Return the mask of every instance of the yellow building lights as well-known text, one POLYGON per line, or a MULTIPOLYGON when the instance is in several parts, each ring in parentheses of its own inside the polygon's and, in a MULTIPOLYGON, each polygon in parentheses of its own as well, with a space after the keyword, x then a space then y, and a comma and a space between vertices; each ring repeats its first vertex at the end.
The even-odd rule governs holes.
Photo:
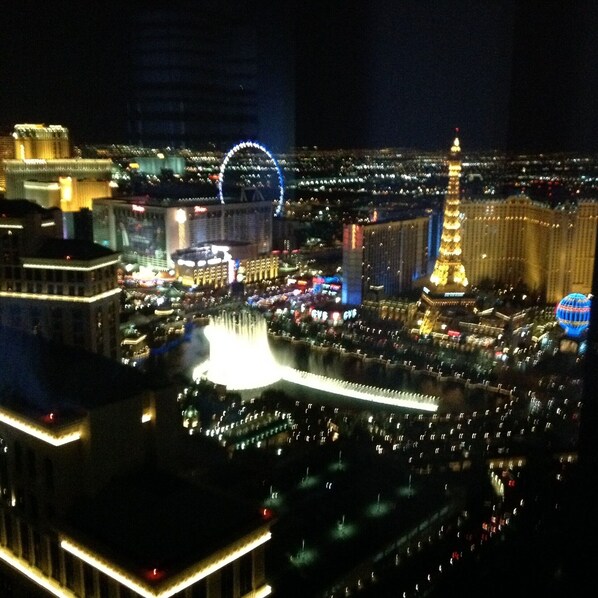
MULTIPOLYGON (((85 547, 64 536, 60 543, 61 547, 92 567, 145 598, 168 598, 182 591, 267 542, 271 537, 271 532, 262 529, 234 544, 231 548, 221 550, 172 579, 168 580, 157 586, 152 586, 144 582, 85 547)), ((271 592, 271 587, 266 585, 255 592, 256 598, 267 597, 271 592)))
POLYGON ((0 298, 11 298, 35 300, 69 302, 89 304, 94 303, 118 294, 121 292, 121 288, 114 288, 99 294, 87 297, 83 296, 48 294, 42 294, 4 291, 0 291, 0 298))
POLYGON ((57 581, 45 575, 38 569, 34 567, 24 560, 17 557, 5 547, 0 547, 0 559, 15 569, 30 580, 55 596, 59 598, 76 598, 77 594, 68 590, 57 581))
MULTIPOLYGON (((44 262, 24 262, 22 265, 23 268, 33 268, 49 270, 64 270, 87 271, 91 271, 119 263, 117 259, 112 260, 89 266, 70 266, 46 263, 44 262)), ((68 255, 66 259, 70 259, 68 255)))
POLYGON ((459 180, 461 169, 461 163, 458 155, 461 149, 459 139, 455 138, 451 150, 451 155, 449 159, 449 182, 444 211, 443 226, 438 256, 430 281, 434 286, 443 287, 454 285, 465 287, 469 285, 461 259, 461 237, 460 232, 461 224, 459 220, 460 216, 460 184, 459 180))
POLYGON ((3 407, 0 407, 0 422, 3 423, 37 439, 57 447, 80 440, 81 436, 81 428, 79 423, 69 426, 64 430, 50 431, 45 427, 36 424, 3 407))

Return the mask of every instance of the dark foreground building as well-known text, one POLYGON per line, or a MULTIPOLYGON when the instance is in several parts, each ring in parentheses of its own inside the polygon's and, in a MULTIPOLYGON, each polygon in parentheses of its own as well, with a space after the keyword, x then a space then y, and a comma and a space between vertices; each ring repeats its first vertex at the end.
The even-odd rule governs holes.
POLYGON ((265 577, 264 549, 272 534, 258 509, 217 490, 205 488, 181 477, 177 469, 184 440, 189 438, 181 424, 175 389, 156 385, 144 375, 100 356, 66 347, 4 327, 0 332, 0 474, 0 596, 15 598, 38 596, 125 598, 134 596, 259 598, 272 593, 265 577))

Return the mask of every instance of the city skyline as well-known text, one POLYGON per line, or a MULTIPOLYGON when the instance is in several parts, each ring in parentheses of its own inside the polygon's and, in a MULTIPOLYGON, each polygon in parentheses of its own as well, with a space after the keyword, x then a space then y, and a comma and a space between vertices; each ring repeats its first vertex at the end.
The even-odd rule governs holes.
POLYGON ((585 595, 595 563, 596 396, 598 313, 592 303, 598 289, 598 118, 593 95, 598 85, 598 4, 585 0, 373 0, 366 2, 331 0, 189 0, 82 3, 9 1, 0 24, 0 228, 0 346, 5 354, 0 378, 0 597, 21 598, 37 595, 244 598, 439 596, 585 595))
MULTIPOLYGON (((516 3, 509 0, 499 0, 481 6, 469 1, 431 3, 378 1, 366 6, 355 3, 339 11, 339 2, 305 2, 280 5, 264 0, 248 11, 249 29, 257 28, 257 138, 281 152, 288 145, 333 148, 403 147, 424 150, 441 150, 455 127, 460 127, 467 150, 493 149, 507 151, 596 151, 598 123, 590 97, 596 85, 596 50, 590 40, 598 9, 589 2, 516 3)), ((132 18, 155 5, 133 2, 124 7, 110 0, 100 7, 64 6, 60 2, 46 4, 41 12, 33 2, 14 3, 5 8, 2 75, 9 83, 0 94, 1 127, 9 129, 18 122, 59 122, 70 128, 75 143, 130 143, 131 76, 128 57, 132 18)), ((180 1, 173 4, 171 10, 184 12, 191 5, 180 1)), ((225 12, 218 26, 226 30, 225 12)))

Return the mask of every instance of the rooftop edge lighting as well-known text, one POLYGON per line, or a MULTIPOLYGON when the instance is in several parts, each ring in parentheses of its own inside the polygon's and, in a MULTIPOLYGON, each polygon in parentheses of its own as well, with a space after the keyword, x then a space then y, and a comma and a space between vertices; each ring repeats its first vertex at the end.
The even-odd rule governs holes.
POLYGON ((252 593, 248 594, 249 598, 265 598, 271 594, 272 592, 272 587, 268 585, 265 585, 260 588, 252 593))
MULTIPOLYGON (((120 568, 112 565, 102 557, 68 539, 63 538, 60 543, 61 548, 77 557, 89 565, 145 598, 168 598, 189 587, 193 584, 241 557, 270 540, 272 532, 260 530, 247 541, 232 551, 223 550, 216 553, 216 558, 203 560, 198 566, 189 569, 176 580, 166 584, 161 584, 165 587, 155 589, 137 581, 129 574, 120 568)), ((256 591, 256 597, 265 597, 271 593, 271 587, 266 585, 256 591)))
POLYGON ((0 408, 0 422, 10 426, 22 432, 54 446, 58 447, 73 442, 78 441, 81 437, 81 431, 78 429, 74 431, 72 429, 68 432, 54 433, 48 431, 40 426, 36 425, 8 412, 4 409, 0 408))
POLYGON ((6 547, 0 547, 0 559, 18 571, 30 580, 55 596, 59 598, 76 598, 76 594, 61 586, 59 582, 45 575, 38 569, 32 566, 27 562, 14 556, 6 547))
POLYGON ((43 182, 25 181, 24 184, 25 188, 31 190, 59 190, 60 188, 59 184, 55 182, 43 182))
MULTIPOLYGON (((55 270, 67 270, 86 271, 90 271, 116 264, 119 263, 117 259, 116 259, 91 266, 64 266, 60 265, 35 262, 23 262, 22 266, 25 268, 33 268, 55 270)), ((47 226, 54 226, 53 222, 47 226)))
POLYGON ((121 288, 116 288, 93 296, 87 297, 66 295, 50 294, 41 294, 1 291, 0 292, 0 297, 37 300, 70 302, 81 303, 92 303, 112 296, 121 292, 121 288))

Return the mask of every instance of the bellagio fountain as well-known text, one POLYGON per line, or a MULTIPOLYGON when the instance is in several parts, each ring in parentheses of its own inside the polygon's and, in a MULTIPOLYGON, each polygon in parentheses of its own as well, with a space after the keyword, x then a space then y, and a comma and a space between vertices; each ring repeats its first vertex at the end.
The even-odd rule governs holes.
POLYGON ((297 386, 305 386, 330 395, 334 395, 347 399, 354 399, 405 408, 427 411, 436 411, 438 407, 438 397, 411 392, 365 385, 315 374, 280 365, 276 360, 269 346, 267 327, 267 322, 260 313, 242 310, 238 312, 223 312, 219 315, 210 317, 210 322, 205 328, 205 335, 209 342, 210 347, 208 359, 194 368, 192 376, 195 381, 204 378, 215 384, 223 386, 229 391, 239 392, 243 396, 255 395, 258 389, 264 389, 281 380, 297 386))
POLYGON ((262 315, 247 311, 223 312, 219 315, 210 317, 210 323, 205 328, 205 335, 209 342, 210 350, 209 359, 195 368, 193 374, 194 380, 204 376, 213 383, 224 386, 230 391, 249 391, 267 387, 282 379, 282 370, 272 353, 268 341, 267 324, 262 315))

